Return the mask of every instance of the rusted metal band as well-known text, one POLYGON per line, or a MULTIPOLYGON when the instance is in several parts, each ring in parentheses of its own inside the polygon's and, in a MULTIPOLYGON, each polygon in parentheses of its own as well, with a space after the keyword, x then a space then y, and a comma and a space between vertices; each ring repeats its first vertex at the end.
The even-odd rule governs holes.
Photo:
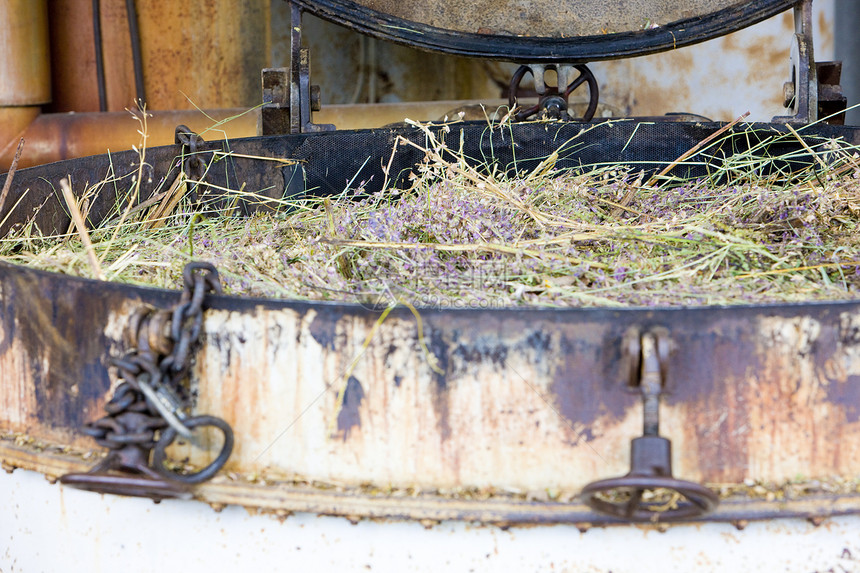
MULTIPOLYGON (((761 0, 749 2, 718 3, 718 10, 684 17, 678 11, 679 20, 671 22, 652 21, 643 2, 641 17, 636 26, 630 23, 623 26, 624 31, 611 30, 607 33, 572 34, 570 25, 546 29, 528 24, 536 15, 526 14, 517 7, 494 2, 491 9, 529 28, 525 32, 511 33, 506 30, 475 26, 468 31, 446 28, 444 21, 436 26, 421 20, 421 7, 416 3, 338 0, 293 0, 304 10, 362 33, 417 48, 464 56, 498 59, 527 63, 534 62, 583 63, 644 55, 686 46, 741 29, 788 9, 795 3, 791 0, 761 0)), ((532 11, 556 12, 562 17, 566 10, 575 12, 568 6, 561 10, 558 2, 546 2, 541 6, 532 7, 532 11)), ((476 10, 475 3, 467 2, 453 7, 438 7, 437 14, 460 9, 476 10)), ((474 22, 479 15, 469 18, 451 18, 450 26, 459 22, 474 22)), ((590 2, 602 8, 607 2, 590 2)))
MULTIPOLYGON (((582 528, 627 524, 625 520, 593 512, 588 506, 576 500, 564 502, 530 501, 500 494, 493 496, 476 497, 468 492, 445 494, 409 491, 384 493, 372 492, 368 488, 274 482, 252 483, 253 476, 231 475, 197 486, 193 493, 194 498, 220 509, 226 505, 237 505, 278 515, 301 512, 341 516, 350 519, 381 519, 427 521, 461 520, 504 527, 522 525, 576 524, 582 528)), ((684 519, 676 523, 730 522, 741 528, 751 521, 787 518, 806 518, 818 523, 824 518, 842 515, 860 514, 860 494, 849 495, 817 494, 782 500, 778 504, 761 497, 736 497, 723 500, 717 509, 705 517, 684 519)), ((44 473, 51 482, 64 472, 85 471, 88 464, 79 457, 52 452, 50 447, 40 451, 18 446, 7 440, 0 440, 0 457, 7 472, 17 468, 44 473)), ((175 498, 166 490, 157 489, 152 493, 175 498)), ((152 481, 144 481, 140 487, 151 485, 152 481)), ((191 497, 192 493, 186 492, 183 497, 191 497)))

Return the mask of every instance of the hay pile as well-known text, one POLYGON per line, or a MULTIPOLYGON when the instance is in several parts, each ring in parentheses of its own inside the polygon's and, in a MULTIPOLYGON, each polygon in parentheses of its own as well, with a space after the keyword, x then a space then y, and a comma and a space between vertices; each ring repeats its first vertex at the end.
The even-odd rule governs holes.
POLYGON ((755 151, 729 159, 711 179, 683 180, 667 176, 651 177, 624 165, 561 172, 554 169, 555 157, 548 157, 536 170, 511 177, 477 170, 437 141, 429 128, 416 124, 428 134, 426 157, 407 190, 388 190, 370 195, 358 187, 332 197, 284 201, 282 211, 241 219, 228 212, 201 217, 187 196, 188 185, 181 181, 158 203, 130 212, 121 204, 103 227, 87 229, 94 256, 88 256, 79 230, 49 237, 28 226, 1 240, 0 255, 8 262, 59 272, 175 289, 187 260, 209 260, 221 270, 226 292, 238 295, 387 304, 394 302, 443 307, 712 305, 847 299, 860 297, 860 166, 855 148, 833 140, 805 143, 804 153, 815 155, 815 168, 791 175, 764 168, 755 151))

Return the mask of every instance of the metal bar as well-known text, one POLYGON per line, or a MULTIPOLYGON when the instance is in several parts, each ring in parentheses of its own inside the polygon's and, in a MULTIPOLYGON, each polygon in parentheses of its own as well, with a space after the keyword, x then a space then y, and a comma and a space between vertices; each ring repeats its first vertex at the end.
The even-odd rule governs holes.
POLYGON ((294 1, 291 6, 290 63, 290 133, 302 133, 301 87, 301 80, 302 42, 301 25, 302 9, 294 1))
POLYGON ((656 341, 653 334, 648 333, 643 335, 641 348, 642 356, 642 373, 640 385, 643 401, 644 417, 643 432, 645 436, 659 436, 659 405, 662 388, 661 372, 659 358, 656 347, 656 341))
MULTIPOLYGON (((321 483, 318 487, 287 482, 269 482, 265 485, 247 483, 242 475, 234 475, 223 482, 201 484, 195 488, 194 498, 219 508, 232 504, 262 510, 284 512, 307 512, 325 515, 340 515, 355 519, 429 520, 433 521, 458 520, 505 526, 572 523, 584 529, 596 526, 625 525, 627 521, 595 513, 579 501, 561 502, 526 501, 501 494, 483 499, 428 493, 399 495, 395 496, 374 494, 365 489, 339 487, 337 492, 321 483)), ((741 529, 751 521, 787 518, 807 518, 817 524, 825 517, 860 514, 860 494, 834 495, 818 494, 772 502, 762 498, 732 498, 723 500, 718 508, 707 516, 661 525, 665 527, 687 523, 728 522, 741 529)), ((15 445, 11 439, 0 439, 0 460, 7 472, 17 468, 44 473, 50 481, 65 473, 85 471, 89 462, 83 461, 80 454, 61 454, 49 444, 42 444, 42 451, 15 445)))

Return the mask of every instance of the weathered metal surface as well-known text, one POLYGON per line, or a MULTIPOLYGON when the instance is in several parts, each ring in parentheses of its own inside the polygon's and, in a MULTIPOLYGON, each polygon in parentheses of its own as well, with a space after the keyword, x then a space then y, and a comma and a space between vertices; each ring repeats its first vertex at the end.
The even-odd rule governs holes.
POLYGON ((296 0, 296 4, 321 17, 377 37, 424 49, 474 57, 484 57, 516 61, 551 61, 578 63, 655 53, 699 42, 744 28, 790 7, 793 2, 786 0, 687 2, 682 5, 669 2, 610 3, 596 1, 542 2, 487 2, 401 3, 379 0, 356 2, 349 0, 296 0))
MULTIPOLYGON (((259 101, 259 70, 267 65, 269 45, 268 20, 269 0, 256 0, 238 3, 225 0, 195 0, 183 2, 168 0, 152 0, 137 4, 147 101, 151 109, 183 109, 252 106, 259 101)), ((103 0, 102 15, 106 76, 108 80, 108 101, 110 111, 120 111, 133 105, 135 94, 131 65, 132 57, 125 3, 120 0, 103 0)))
MULTIPOLYGON (((673 441, 672 468, 677 478, 709 484, 775 483, 842 476, 849 485, 860 469, 860 302, 716 308, 600 310, 473 309, 422 308, 423 337, 440 370, 431 369, 411 311, 394 309, 364 347, 380 311, 356 305, 212 297, 205 314, 203 340, 191 377, 199 397, 194 409, 224 418, 234 429, 237 443, 227 471, 276 483, 341 483, 351 495, 316 498, 317 488, 284 498, 285 507, 295 507, 302 494, 322 513, 392 514, 428 517, 435 510, 409 508, 397 514, 398 495, 383 492, 456 491, 479 498, 487 491, 512 496, 543 492, 560 503, 517 506, 492 513, 478 501, 466 511, 439 514, 497 522, 584 519, 569 502, 590 482, 626 472, 630 439, 640 434, 642 415, 637 395, 629 391, 629 366, 622 358, 623 341, 631 329, 665 328, 676 347, 667 364, 660 433, 673 441)), ((123 331, 139 307, 172 308, 180 293, 71 278, 0 264, 0 430, 82 449, 91 447, 78 428, 97 418, 114 380, 109 373, 109 359, 124 352, 123 331)), ((520 125, 496 132, 480 124, 463 125, 467 156, 491 158, 510 169, 510 135, 516 136, 520 170, 564 143, 558 165, 629 160, 666 164, 719 127, 712 125, 615 122, 606 124, 520 125)), ((235 153, 302 159, 309 187, 322 194, 340 190, 351 176, 381 184, 379 157, 389 158, 397 135, 422 142, 420 131, 403 129, 231 141, 235 153)), ((99 157, 19 171, 9 208, 20 221, 41 205, 39 227, 46 230, 69 225, 50 184, 71 172, 73 182, 97 182, 105 175, 109 158, 99 157)), ((287 187, 285 168, 276 162, 234 158, 213 174, 215 184, 282 191, 287 187)), ((179 146, 148 149, 141 200, 173 169, 179 146)), ((723 143, 728 148, 781 132, 775 126, 753 126, 723 143)), ((392 172, 408 171, 421 157, 404 145, 395 157, 392 172)), ((848 489, 815 508, 826 515, 829 507, 856 508, 848 489)), ((120 173, 137 169, 137 154, 122 151, 111 158, 120 173)), ((856 142, 857 130, 820 126, 814 133, 856 142)), ((774 156, 799 146, 798 141, 782 138, 770 144, 774 156)), ((241 496, 266 500, 268 489, 253 485, 241 496)), ((743 505, 731 518, 746 519, 760 515, 743 505)), ((97 224, 106 206, 93 200, 91 218, 97 224)), ((772 512, 804 515, 805 509, 786 510, 779 500, 772 512)), ((113 186, 106 186, 100 201, 113 202, 113 186)), ((204 465, 211 461, 194 452, 191 459, 204 465)), ((460 129, 446 135, 459 143, 460 129)), ((234 499, 220 493, 211 499, 234 499)))
MULTIPOLYGON (((196 408, 222 416, 236 430, 237 442, 228 470, 274 482, 303 480, 368 487, 374 492, 396 489, 518 492, 551 491, 560 499, 572 499, 587 482, 626 471, 629 439, 637 434, 642 420, 637 397, 626 390, 620 343, 630 326, 666 326, 678 347, 667 368, 669 392, 662 408, 663 434, 673 439, 675 474, 699 482, 741 484, 746 480, 782 483, 798 477, 858 476, 860 433, 860 303, 672 310, 542 310, 422 311, 425 338, 444 374, 432 372, 418 342, 414 318, 408 310, 392 312, 362 354, 363 344, 379 313, 359 306, 214 297, 204 323, 204 342, 193 374, 200 398, 196 408), (359 354, 360 358, 348 377, 344 372, 359 354), (346 384, 342 407, 336 400, 346 384)), ((57 443, 85 446, 78 426, 95 417, 110 384, 106 363, 132 310, 143 303, 164 305, 175 293, 106 284, 94 295, 94 282, 4 266, 0 267, 3 327, 0 351, 2 428, 57 443)), ((518 505, 496 514, 480 502, 458 515, 471 520, 480 508, 497 521, 573 519, 595 521, 563 504, 518 505)), ((399 501, 371 495, 362 502, 321 498, 314 511, 343 514, 345 506, 397 507, 399 501)), ((742 509, 727 516, 748 519, 756 516, 742 509)), ((269 495, 251 488, 244 495, 262 499, 269 495)), ((823 507, 844 502, 827 498, 823 507)))
MULTIPOLYGON (((760 120, 784 113, 781 85, 791 77, 790 47, 795 30, 792 12, 785 12, 751 28, 692 47, 636 59, 603 63, 595 66, 595 72, 601 82, 602 97, 624 108, 623 102, 636 113, 653 114, 668 111, 694 111, 715 119, 731 120, 747 110, 760 120)), ((819 59, 832 59, 834 42, 833 21, 836 17, 831 4, 817 1, 813 4, 815 51, 819 59)))

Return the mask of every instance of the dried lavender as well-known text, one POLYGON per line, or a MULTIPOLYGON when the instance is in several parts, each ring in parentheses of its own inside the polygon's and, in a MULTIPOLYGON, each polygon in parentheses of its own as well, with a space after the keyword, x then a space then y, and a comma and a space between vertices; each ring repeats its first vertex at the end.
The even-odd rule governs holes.
MULTIPOLYGON (((732 158, 718 180, 662 180, 653 186, 643 185, 643 173, 620 165, 585 171, 555 172, 550 168, 512 178, 482 173, 447 151, 431 146, 409 190, 387 190, 368 195, 361 186, 329 199, 309 199, 290 203, 291 211, 239 219, 226 214, 202 219, 192 217, 190 206, 180 203, 164 226, 148 225, 145 212, 124 222, 125 228, 94 229, 92 239, 109 279, 162 286, 175 284, 185 262, 191 258, 211 261, 221 270, 227 292, 239 295, 386 304, 399 300, 419 306, 465 307, 536 306, 663 306, 782 302, 857 298, 860 285, 860 169, 853 149, 826 141, 816 148, 828 161, 828 170, 791 176, 760 176, 750 157, 732 158)), ((2 254, 12 262, 86 276, 89 271, 75 237, 38 238, 26 229, 2 242, 2 254)))

